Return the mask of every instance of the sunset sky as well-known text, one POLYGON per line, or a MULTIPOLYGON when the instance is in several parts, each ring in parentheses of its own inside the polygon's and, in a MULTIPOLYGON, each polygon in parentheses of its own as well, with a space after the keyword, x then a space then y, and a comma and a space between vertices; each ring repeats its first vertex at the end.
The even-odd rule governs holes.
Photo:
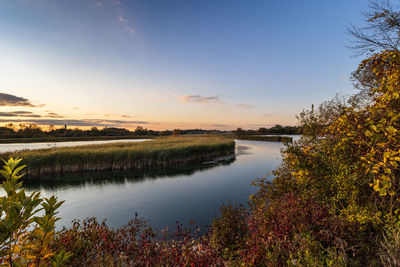
POLYGON ((368 0, 303 0, 280 1, 192 0, 72 0, 68 1, 34 0, 1 0, 0 5, 0 125, 10 122, 16 124, 23 122, 42 125, 109 126, 135 128, 139 125, 151 129, 195 128, 212 129, 224 129, 269 127, 276 124, 296 125, 295 115, 304 109, 334 97, 337 92, 346 95, 354 93, 349 77, 362 58, 352 56, 352 51, 347 48, 351 39, 346 33, 346 27, 353 23, 359 25, 364 21, 360 11, 367 11, 368 0))

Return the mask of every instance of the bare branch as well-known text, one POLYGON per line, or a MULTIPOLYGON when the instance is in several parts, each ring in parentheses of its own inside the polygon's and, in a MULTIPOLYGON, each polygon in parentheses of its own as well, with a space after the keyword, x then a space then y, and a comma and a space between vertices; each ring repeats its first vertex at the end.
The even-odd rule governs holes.
POLYGON ((354 38, 353 43, 350 47, 357 55, 377 53, 382 50, 393 50, 400 51, 400 12, 395 10, 394 9, 392 4, 387 0, 378 1, 370 2, 370 11, 362 13, 366 19, 367 25, 363 27, 358 27, 354 25, 350 25, 347 29, 348 34, 354 38))

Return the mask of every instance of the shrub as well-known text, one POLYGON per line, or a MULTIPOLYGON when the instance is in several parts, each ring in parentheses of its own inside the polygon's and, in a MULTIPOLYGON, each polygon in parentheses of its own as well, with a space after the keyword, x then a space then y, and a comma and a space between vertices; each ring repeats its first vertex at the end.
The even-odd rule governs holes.
POLYGON ((400 230, 399 226, 395 226, 387 229, 383 238, 379 252, 379 257, 383 266, 399 266, 400 264, 400 230))
POLYGON ((238 251, 243 247, 246 237, 248 228, 247 221, 249 214, 248 210, 247 210, 240 205, 233 205, 229 202, 222 204, 220 211, 220 216, 214 219, 211 228, 208 238, 211 245, 214 248, 221 253, 222 253, 222 257, 226 260, 231 260, 235 259, 238 255, 238 251))
POLYGON ((27 265, 32 266, 47 266, 50 264, 54 266, 61 266, 66 263, 71 254, 62 249, 59 253, 52 249, 50 245, 54 238, 55 232, 55 223, 58 219, 56 216, 56 211, 63 202, 57 202, 57 198, 53 196, 49 198, 41 199, 39 192, 34 192, 29 195, 26 194, 24 189, 20 189, 23 183, 19 181, 23 175, 18 174, 25 166, 17 167, 22 159, 15 159, 11 158, 7 161, 3 160, 5 164, 0 172, 4 179, 0 187, 5 191, 6 195, 0 198, 0 264, 15 266, 27 265), (35 215, 39 213, 43 215, 35 215))
POLYGON ((177 230, 172 233, 165 231, 160 234, 156 234, 147 224, 144 220, 137 217, 137 216, 123 227, 116 229, 109 228, 104 221, 100 223, 93 218, 82 221, 84 222, 75 221, 71 229, 65 229, 57 234, 57 240, 54 244, 54 249, 65 248, 74 253, 71 259, 72 266, 207 266, 211 265, 218 266, 223 265, 216 251, 209 246, 207 238, 200 238, 195 230, 195 232, 183 229, 181 225, 177 225, 177 230))

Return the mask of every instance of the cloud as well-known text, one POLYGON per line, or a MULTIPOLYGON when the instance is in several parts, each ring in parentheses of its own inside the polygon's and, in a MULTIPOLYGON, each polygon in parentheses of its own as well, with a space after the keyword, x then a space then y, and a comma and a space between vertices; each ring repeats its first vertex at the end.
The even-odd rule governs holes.
POLYGON ((26 111, 14 111, 10 112, 0 112, 0 117, 34 117, 38 118, 42 116, 41 115, 33 114, 32 112, 26 111))
POLYGON ((118 18, 118 21, 121 22, 126 22, 126 20, 121 14, 118 18))
POLYGON ((95 3, 96 6, 101 7, 103 6, 103 3, 100 1, 99 1, 95 3))
POLYGON ((46 117, 55 118, 62 118, 64 117, 56 113, 50 112, 48 113, 47 113, 46 117))
POLYGON ((145 121, 135 121, 113 120, 91 119, 74 120, 76 119, 57 120, 47 119, 0 119, 0 122, 13 123, 28 123, 42 125, 54 125, 58 126, 61 125, 78 126, 83 127, 87 126, 91 127, 95 126, 96 127, 109 127, 128 126, 132 124, 149 124, 145 121))
POLYGON ((131 34, 133 34, 137 31, 135 29, 129 26, 127 26, 126 25, 125 30, 131 34))
POLYGON ((244 104, 237 104, 238 107, 243 108, 250 109, 255 107, 255 106, 244 104))
POLYGON ((193 95, 189 95, 181 96, 177 95, 178 99, 179 97, 180 102, 186 103, 190 102, 208 104, 206 103, 221 104, 225 104, 224 102, 220 101, 219 97, 215 96, 207 96, 193 95))
POLYGON ((0 106, 20 106, 35 107, 35 105, 31 104, 31 103, 28 99, 9 94, 4 93, 0 93, 0 106))

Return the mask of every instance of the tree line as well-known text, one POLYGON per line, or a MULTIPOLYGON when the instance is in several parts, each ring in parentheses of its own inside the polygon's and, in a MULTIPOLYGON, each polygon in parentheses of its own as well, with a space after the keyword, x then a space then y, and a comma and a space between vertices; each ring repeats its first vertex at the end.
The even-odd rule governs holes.
POLYGON ((283 126, 279 125, 269 128, 262 127, 257 130, 246 130, 239 127, 236 131, 216 130, 192 129, 187 129, 183 130, 179 129, 167 130, 154 130, 143 128, 142 126, 138 126, 135 130, 129 130, 124 128, 110 127, 105 127, 101 129, 94 127, 86 130, 77 128, 72 129, 67 127, 57 128, 51 125, 47 131, 35 124, 25 125, 22 124, 17 127, 12 124, 7 124, 6 126, 0 127, 0 139, 15 138, 50 138, 79 137, 130 136, 159 136, 182 135, 205 134, 228 134, 233 132, 238 135, 252 135, 275 134, 299 134, 301 131, 300 127, 294 126, 283 126))

